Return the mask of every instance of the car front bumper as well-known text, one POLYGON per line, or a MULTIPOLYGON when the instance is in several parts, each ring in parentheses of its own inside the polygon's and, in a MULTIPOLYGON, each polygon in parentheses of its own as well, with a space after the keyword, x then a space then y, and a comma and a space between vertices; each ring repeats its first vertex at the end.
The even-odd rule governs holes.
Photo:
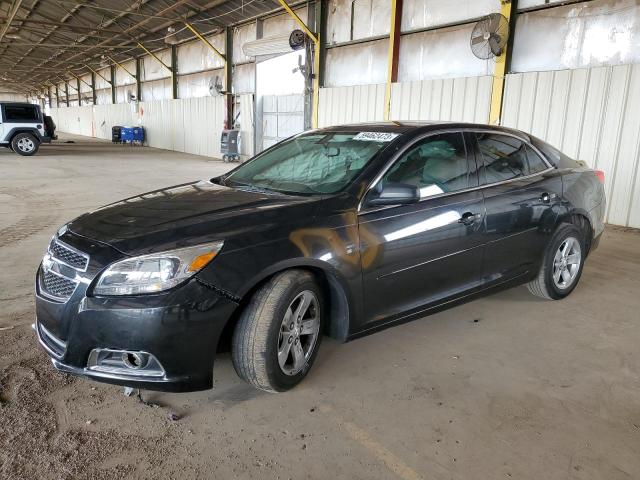
MULTIPOLYGON (((39 342, 49 355, 56 369, 102 382, 151 390, 179 392, 204 390, 212 387, 213 364, 219 338, 237 304, 221 296, 193 278, 186 284, 163 294, 150 296, 101 298, 86 296, 64 303, 54 301, 41 294, 36 285, 36 322, 34 326, 39 342), (95 362, 99 351, 131 353, 145 352, 159 367, 152 371, 132 368, 112 362, 101 365, 95 362)), ((121 353, 116 353, 114 358, 119 358, 121 353)))

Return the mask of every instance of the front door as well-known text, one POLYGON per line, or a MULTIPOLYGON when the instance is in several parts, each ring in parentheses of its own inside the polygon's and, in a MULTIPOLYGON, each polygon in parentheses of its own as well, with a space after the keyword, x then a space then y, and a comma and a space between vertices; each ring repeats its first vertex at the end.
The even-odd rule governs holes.
POLYGON ((359 216, 359 225, 362 254, 362 269, 366 322, 372 324, 392 320, 421 311, 480 285, 481 276, 484 208, 482 192, 472 187, 477 187, 475 161, 468 156, 462 133, 447 133, 429 136, 416 142, 405 151, 384 175, 380 182, 411 184, 420 189, 422 199, 418 203, 380 208, 366 208, 366 198, 359 216))
POLYGON ((555 225, 556 207, 561 204, 562 186, 561 178, 545 162, 528 143, 514 136, 492 132, 467 134, 467 144, 472 145, 478 165, 481 184, 486 185, 483 189, 486 211, 486 238, 487 243, 483 268, 485 280, 490 283, 497 283, 529 274, 533 270, 537 270, 545 248, 555 225))

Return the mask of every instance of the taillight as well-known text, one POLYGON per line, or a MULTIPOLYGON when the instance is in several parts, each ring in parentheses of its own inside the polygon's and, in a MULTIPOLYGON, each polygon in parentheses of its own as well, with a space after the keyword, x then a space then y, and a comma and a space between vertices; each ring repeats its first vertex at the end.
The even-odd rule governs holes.
POLYGON ((603 185, 605 182, 605 176, 604 171, 600 170, 595 170, 594 172, 596 176, 603 185))

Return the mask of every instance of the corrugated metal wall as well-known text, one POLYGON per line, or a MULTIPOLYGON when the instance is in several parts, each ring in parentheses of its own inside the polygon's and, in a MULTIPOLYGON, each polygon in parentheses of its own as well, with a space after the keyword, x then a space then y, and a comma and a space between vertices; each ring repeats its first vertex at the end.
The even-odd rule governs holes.
POLYGON ((254 94, 247 94, 239 95, 240 111, 240 120, 241 154, 245 159, 254 156, 254 150, 255 120, 254 115, 254 94))
POLYGON ((589 166, 603 170, 605 174, 608 199, 607 222, 614 224, 640 228, 640 64, 570 70, 513 74, 507 76, 503 109, 503 124, 529 132, 547 141, 572 157, 586 161, 589 166))
POLYGON ((396 120, 434 120, 457 121, 488 123, 491 96, 492 82, 492 76, 449 79, 441 79, 396 83, 392 85, 390 118, 396 120))
MULTIPOLYGON (((98 105, 94 107, 82 107, 93 114, 94 131, 93 136, 98 138, 110 140, 112 132, 111 130, 112 126, 121 125, 119 126, 137 124, 137 115, 134 117, 131 104, 116 104, 114 105, 109 104, 105 105, 98 105)), ((62 114, 66 108, 60 108, 59 110, 62 114)))
MULTIPOLYGON (((391 106, 391 120, 431 120, 462 121, 484 123, 488 122, 492 83, 492 76, 484 76, 450 79, 438 79, 421 81, 396 83, 392 85, 391 106)), ((384 117, 384 106, 385 84, 325 88, 320 90, 319 115, 319 127, 371 121, 382 121, 384 117)))
POLYGON ((292 94, 290 95, 264 95, 262 107, 262 150, 266 149, 284 139, 304 131, 304 94, 292 94))
POLYGON ((370 121, 383 121, 384 109, 385 84, 380 84, 366 85, 342 87, 322 88, 319 93, 319 99, 318 122, 320 127, 370 121))
POLYGON ((224 98, 219 96, 174 100, 166 100, 150 102, 140 102, 138 112, 133 111, 131 104, 100 105, 95 106, 51 108, 51 114, 58 127, 59 131, 111 140, 111 127, 115 125, 141 125, 145 126, 148 146, 212 157, 220 158, 220 141, 225 111, 224 98))

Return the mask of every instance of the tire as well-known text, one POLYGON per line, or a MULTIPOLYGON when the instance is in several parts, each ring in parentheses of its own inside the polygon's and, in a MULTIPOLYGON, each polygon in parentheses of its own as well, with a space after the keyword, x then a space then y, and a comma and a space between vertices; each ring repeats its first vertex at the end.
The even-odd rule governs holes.
POLYGON ((12 138, 11 142, 11 146, 12 150, 22 156, 30 156, 34 155, 38 151, 40 143, 38 139, 33 135, 29 133, 19 133, 12 138))
POLYGON ((576 287, 582 274, 586 253, 585 240, 583 231, 574 225, 565 223, 559 226, 552 237, 545 251, 544 259, 537 277, 526 286, 533 295, 546 299, 557 300, 567 297, 576 287), (562 261, 562 250, 566 251, 566 257, 562 261))
POLYGON ((256 291, 243 311, 235 328, 232 341, 232 359, 235 370, 242 379, 256 388, 270 392, 281 392, 289 390, 302 381, 312 366, 320 346, 324 324, 324 298, 322 292, 311 273, 303 270, 289 270, 276 275, 256 291), (302 321, 297 323, 296 309, 307 302, 309 306, 302 313, 302 321), (285 323, 285 315, 289 316, 285 323))

